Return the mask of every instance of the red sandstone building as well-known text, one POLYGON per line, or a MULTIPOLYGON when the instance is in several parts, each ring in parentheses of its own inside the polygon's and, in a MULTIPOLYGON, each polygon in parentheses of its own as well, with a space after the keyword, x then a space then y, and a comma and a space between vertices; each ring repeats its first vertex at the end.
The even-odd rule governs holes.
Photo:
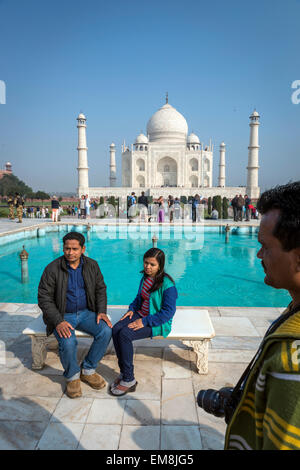
POLYGON ((0 179, 4 177, 3 176, 7 174, 7 175, 11 175, 12 173, 12 166, 10 162, 8 162, 5 164, 5 168, 4 170, 0 170, 0 179))

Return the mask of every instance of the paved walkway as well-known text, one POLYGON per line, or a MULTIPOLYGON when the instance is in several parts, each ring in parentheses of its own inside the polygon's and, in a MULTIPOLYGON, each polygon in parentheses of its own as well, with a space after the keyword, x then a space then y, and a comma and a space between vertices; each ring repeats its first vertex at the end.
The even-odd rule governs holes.
MULTIPOLYGON (((195 353, 179 341, 155 340, 143 340, 136 342, 135 355, 135 370, 138 386, 135 393, 118 398, 111 397, 107 390, 95 391, 82 383, 83 398, 71 400, 65 395, 65 381, 62 375, 62 367, 56 351, 49 351, 44 369, 36 372, 31 369, 31 346, 29 338, 20 333, 41 312, 36 304, 2 304, 0 306, 0 449, 132 449, 171 450, 223 449, 226 425, 222 419, 216 418, 204 412, 196 404, 197 393, 200 389, 221 387, 235 384, 253 355, 271 321, 277 317, 282 309, 270 308, 224 308, 202 307, 209 310, 217 336, 212 340, 209 355, 209 375, 198 375, 195 364, 195 353)), ((47 219, 23 219, 22 225, 0 218, 0 235, 30 228, 52 222, 47 219)), ((117 375, 117 363, 115 353, 110 349, 99 365, 98 371, 110 384, 117 375)), ((115 219, 91 219, 87 221, 64 217, 61 223, 81 223, 115 224, 115 219)), ((231 220, 205 221, 205 225, 221 225, 258 226, 259 221, 236 223, 231 220)), ((82 359, 88 350, 91 340, 79 339, 78 360, 82 359)), ((119 222, 126 224, 126 220, 119 222)))
MULTIPOLYGON (((216 333, 209 352, 209 375, 199 375, 196 370, 194 352, 179 341, 155 340, 141 340, 135 343, 135 371, 138 384, 136 392, 119 398, 110 397, 106 389, 96 391, 82 383, 83 398, 71 400, 65 394, 65 383, 61 364, 56 352, 49 351, 44 369, 40 371, 31 371, 31 341, 20 332, 41 312, 36 304, 7 304, 0 304, 0 387, 0 449, 130 449, 171 450, 222 449, 226 426, 223 420, 205 413, 196 405, 196 397, 199 390, 205 388, 217 388, 235 384, 255 352, 263 335, 272 320, 279 316, 282 309, 272 308, 224 308, 202 307, 209 310, 216 333), (6 349, 6 354, 1 354, 1 347, 6 349)), ((115 353, 110 351, 102 360, 97 370, 110 384, 117 375, 117 363, 115 353)), ((80 338, 78 349, 79 360, 83 358, 89 348, 90 340, 80 338)))
MULTIPOLYGON (((49 219, 38 219, 24 218, 22 223, 18 223, 17 220, 11 221, 5 218, 0 218, 0 235, 2 235, 16 231, 20 231, 32 228, 36 228, 44 224, 48 224, 52 225, 54 223, 49 219)), ((69 224, 81 224, 113 225, 117 223, 123 225, 129 225, 127 219, 119 219, 109 218, 101 219, 97 218, 91 219, 81 219, 65 216, 57 223, 62 225, 69 224)), ((238 227, 236 226, 246 227, 250 226, 258 227, 260 222, 259 220, 251 220, 248 222, 244 221, 240 222, 234 222, 233 219, 229 219, 211 220, 207 219, 207 220, 193 224, 191 220, 184 220, 184 224, 193 226, 197 225, 214 226, 223 226, 228 224, 232 227, 238 227)), ((162 226, 170 225, 171 226, 182 225, 182 221, 175 220, 171 225, 168 221, 162 224, 162 226)), ((138 218, 134 220, 130 225, 131 226, 139 224, 138 218)), ((150 226, 159 224, 156 222, 146 223, 150 226)))

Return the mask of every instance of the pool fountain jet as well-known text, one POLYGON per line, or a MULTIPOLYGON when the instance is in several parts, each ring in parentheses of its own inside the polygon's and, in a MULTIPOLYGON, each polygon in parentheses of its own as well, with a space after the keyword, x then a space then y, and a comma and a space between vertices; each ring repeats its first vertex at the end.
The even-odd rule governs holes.
POLYGON ((90 241, 90 235, 91 227, 89 223, 88 222, 87 229, 87 241, 90 241))
POLYGON ((23 244, 23 249, 19 256, 20 256, 21 262, 21 282, 24 283, 28 283, 29 279, 28 270, 28 260, 29 254, 26 252, 25 247, 23 244))
POLYGON ((230 229, 229 225, 227 224, 225 228, 225 243, 229 243, 229 239, 230 229))
POLYGON ((152 238, 153 248, 157 248, 157 243, 158 239, 155 234, 154 234, 152 238))

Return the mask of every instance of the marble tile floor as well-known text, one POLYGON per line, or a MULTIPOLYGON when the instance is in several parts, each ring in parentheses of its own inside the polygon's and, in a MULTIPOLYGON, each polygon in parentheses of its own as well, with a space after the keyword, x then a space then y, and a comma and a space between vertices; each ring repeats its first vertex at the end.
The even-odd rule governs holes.
MULTIPOLYGON (((268 326, 282 312, 282 308, 252 308, 208 307, 216 333, 209 348, 209 374, 198 375, 195 364, 195 353, 179 341, 155 340, 142 340, 136 343, 134 364, 138 386, 136 392, 119 398, 109 395, 107 388, 97 391, 82 383, 82 397, 71 401, 65 394, 65 381, 62 375, 63 370, 56 350, 49 350, 44 370, 38 371, 31 370, 31 341, 21 334, 22 329, 41 313, 36 304, 23 304, 1 303, 0 308, 0 449, 81 449, 132 450, 136 449, 167 450, 223 449, 226 426, 224 421, 206 413, 197 406, 196 399, 199 389, 218 388, 235 384, 254 354, 268 326)), ((118 374, 115 352, 111 350, 104 357, 96 370, 110 383, 118 374)), ((80 339, 78 347, 78 361, 82 360, 89 347, 90 340, 80 339)))

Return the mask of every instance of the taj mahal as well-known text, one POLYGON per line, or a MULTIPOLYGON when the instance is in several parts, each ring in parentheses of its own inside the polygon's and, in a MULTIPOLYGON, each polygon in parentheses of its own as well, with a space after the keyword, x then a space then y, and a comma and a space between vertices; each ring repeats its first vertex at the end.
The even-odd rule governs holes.
POLYGON ((135 142, 128 146, 124 142, 122 146, 122 187, 116 187, 116 147, 113 142, 109 147, 110 159, 109 164, 110 168, 109 187, 89 187, 86 130, 86 118, 81 112, 77 118, 78 138, 78 196, 88 193, 90 197, 113 196, 124 198, 133 192, 139 195, 143 190, 146 195, 157 197, 161 196, 166 197, 171 194, 175 197, 194 195, 196 193, 204 197, 219 195, 231 198, 238 194, 247 194, 255 200, 259 197, 260 191, 258 184, 258 160, 259 148, 258 141, 259 115, 256 109, 250 116, 250 140, 248 148, 247 182, 244 186, 232 187, 226 187, 226 146, 224 142, 219 143, 219 163, 218 186, 213 187, 213 169, 214 147, 211 141, 206 144, 193 132, 189 134, 187 121, 182 114, 169 104, 167 95, 165 104, 152 115, 147 124, 147 135, 141 133, 136 137, 135 142))

